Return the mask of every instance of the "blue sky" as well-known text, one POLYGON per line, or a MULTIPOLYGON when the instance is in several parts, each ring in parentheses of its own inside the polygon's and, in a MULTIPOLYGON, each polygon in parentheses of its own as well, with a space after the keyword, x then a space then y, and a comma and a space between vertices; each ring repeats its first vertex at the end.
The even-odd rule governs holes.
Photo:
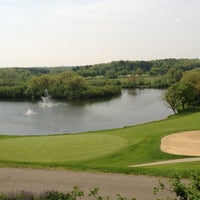
POLYGON ((0 67, 23 66, 21 67, 34 66, 60 66, 58 65, 72 66, 108 62, 115 60, 145 60, 169 58, 199 58, 200 48, 200 0, 81 0, 0 0, 0 67))

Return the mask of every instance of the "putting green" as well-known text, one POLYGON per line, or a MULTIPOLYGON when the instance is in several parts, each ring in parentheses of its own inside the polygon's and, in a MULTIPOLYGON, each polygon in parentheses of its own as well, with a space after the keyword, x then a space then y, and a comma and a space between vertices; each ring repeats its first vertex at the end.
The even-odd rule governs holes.
POLYGON ((122 148, 126 145, 128 141, 122 137, 109 135, 99 134, 75 134, 73 135, 45 136, 23 137, 8 139, 0 140, 0 160, 12 161, 29 162, 61 162, 85 160, 89 159, 96 158, 110 154, 122 148))

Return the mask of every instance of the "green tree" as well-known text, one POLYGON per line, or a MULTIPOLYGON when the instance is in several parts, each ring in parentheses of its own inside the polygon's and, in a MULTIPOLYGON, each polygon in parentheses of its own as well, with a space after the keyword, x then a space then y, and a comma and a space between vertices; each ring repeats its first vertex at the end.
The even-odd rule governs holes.
POLYGON ((176 82, 180 81, 181 77, 182 79, 183 73, 181 69, 177 69, 179 70, 176 70, 174 75, 174 79, 176 82))
POLYGON ((188 105, 192 105, 195 99, 195 89, 194 85, 189 82, 180 82, 178 85, 178 99, 179 99, 182 106, 182 109, 186 109, 185 108, 186 103, 188 105))
POLYGON ((50 83, 50 75, 43 75, 41 76, 35 76, 30 79, 27 84, 27 88, 26 92, 27 96, 32 96, 32 98, 38 98, 44 95, 45 88, 46 89, 50 90, 49 89, 50 83))
POLYGON ((117 74, 118 75, 126 76, 128 73, 128 72, 125 68, 124 70, 118 71, 117 74))
POLYGON ((87 84, 86 81, 80 76, 75 76, 69 81, 68 86, 69 95, 68 98, 71 99, 77 99, 83 96, 84 96, 84 90, 85 92, 87 88, 87 84))
POLYGON ((111 69, 112 70, 108 70, 105 75, 107 78, 112 78, 110 79, 114 78, 117 78, 117 75, 115 71, 111 69))
POLYGON ((169 86, 172 84, 177 82, 175 76, 176 72, 176 68, 169 68, 169 69, 166 75, 165 76, 166 81, 169 86))
POLYGON ((137 86, 138 82, 138 77, 137 76, 133 74, 133 75, 130 76, 128 80, 128 87, 133 88, 135 88, 137 86))
POLYGON ((195 90, 195 97, 193 103, 195 105, 200 106, 200 69, 195 69, 193 70, 192 70, 185 72, 183 76, 180 81, 184 83, 186 82, 191 84, 191 86, 192 84, 195 90))
MULTIPOLYGON (((178 107, 182 106, 182 109, 185 109, 185 105, 192 106, 199 106, 200 104, 200 70, 198 69, 194 69, 196 70, 191 70, 184 73, 179 83, 174 84, 170 87, 168 89, 165 95, 165 99, 168 104, 175 113, 178 107)), ((169 71, 168 75, 171 74, 172 76, 174 70, 175 69, 173 69, 169 71)))
POLYGON ((139 67, 138 67, 135 72, 135 74, 140 75, 144 74, 144 71, 139 67))
POLYGON ((159 70, 158 67, 152 67, 150 71, 150 75, 158 75, 159 74, 159 70))
POLYGON ((173 85, 167 89, 166 93, 165 94, 165 100, 169 106, 173 111, 175 113, 177 113, 177 108, 180 104, 179 95, 179 90, 178 92, 179 88, 178 90, 179 85, 177 84, 175 84, 173 85))
POLYGON ((190 106, 193 105, 195 98, 196 92, 195 94, 195 89, 194 85, 189 82, 180 82, 175 84, 174 84, 170 87, 167 90, 165 94, 165 99, 171 109, 176 113, 178 109, 182 106, 183 111, 184 110, 186 105, 190 106))

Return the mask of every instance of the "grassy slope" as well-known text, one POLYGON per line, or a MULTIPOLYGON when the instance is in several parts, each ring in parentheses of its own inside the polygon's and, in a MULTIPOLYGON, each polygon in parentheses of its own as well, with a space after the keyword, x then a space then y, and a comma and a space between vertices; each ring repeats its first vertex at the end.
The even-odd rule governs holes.
POLYGON ((200 112, 196 112, 192 113, 186 113, 173 116, 168 119, 136 126, 128 127, 120 129, 102 131, 78 134, 74 135, 66 135, 42 137, 15 137, 15 138, 3 136, 0 137, 0 165, 43 167, 60 167, 85 170, 94 170, 129 173, 144 174, 168 176, 178 172, 186 176, 190 170, 199 170, 200 162, 196 162, 147 167, 136 168, 127 166, 135 164, 152 162, 157 161, 177 158, 181 158, 181 156, 170 155, 160 151, 160 141, 162 137, 169 134, 183 131, 198 130, 200 129, 200 112), (101 141, 99 145, 97 141, 99 137, 101 137, 101 141), (28 156, 22 152, 30 151, 28 156), (54 151, 53 156, 50 152, 54 151))

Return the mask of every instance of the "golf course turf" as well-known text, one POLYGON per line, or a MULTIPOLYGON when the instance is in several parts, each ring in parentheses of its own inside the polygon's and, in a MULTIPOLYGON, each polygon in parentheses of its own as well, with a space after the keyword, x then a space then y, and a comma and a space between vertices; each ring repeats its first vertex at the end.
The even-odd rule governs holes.
POLYGON ((93 132, 74 134, 69 134, 45 136, 0 136, 0 166, 39 167, 57 167, 82 170, 90 170, 114 172, 124 173, 145 174, 163 176, 170 176, 179 173, 185 176, 187 176, 189 172, 199 170, 200 162, 194 162, 144 167, 127 167, 131 165, 166 160, 187 157, 168 154, 161 151, 160 148, 161 139, 166 135, 179 132, 196 130, 200 130, 200 114, 199 110, 196 110, 175 115, 163 120, 130 127, 125 127, 120 129, 106 130, 93 132))
POLYGON ((106 135, 94 134, 80 134, 79 136, 75 135, 63 135, 55 136, 25 137, 20 137, 12 139, 0 140, 0 145, 1 159, 6 160, 12 161, 35 162, 42 162, 40 163, 49 162, 60 162, 64 161, 69 162, 79 160, 84 160, 96 158, 100 156, 104 156, 122 148, 125 144, 126 146, 127 140, 121 137, 117 136, 106 135))

